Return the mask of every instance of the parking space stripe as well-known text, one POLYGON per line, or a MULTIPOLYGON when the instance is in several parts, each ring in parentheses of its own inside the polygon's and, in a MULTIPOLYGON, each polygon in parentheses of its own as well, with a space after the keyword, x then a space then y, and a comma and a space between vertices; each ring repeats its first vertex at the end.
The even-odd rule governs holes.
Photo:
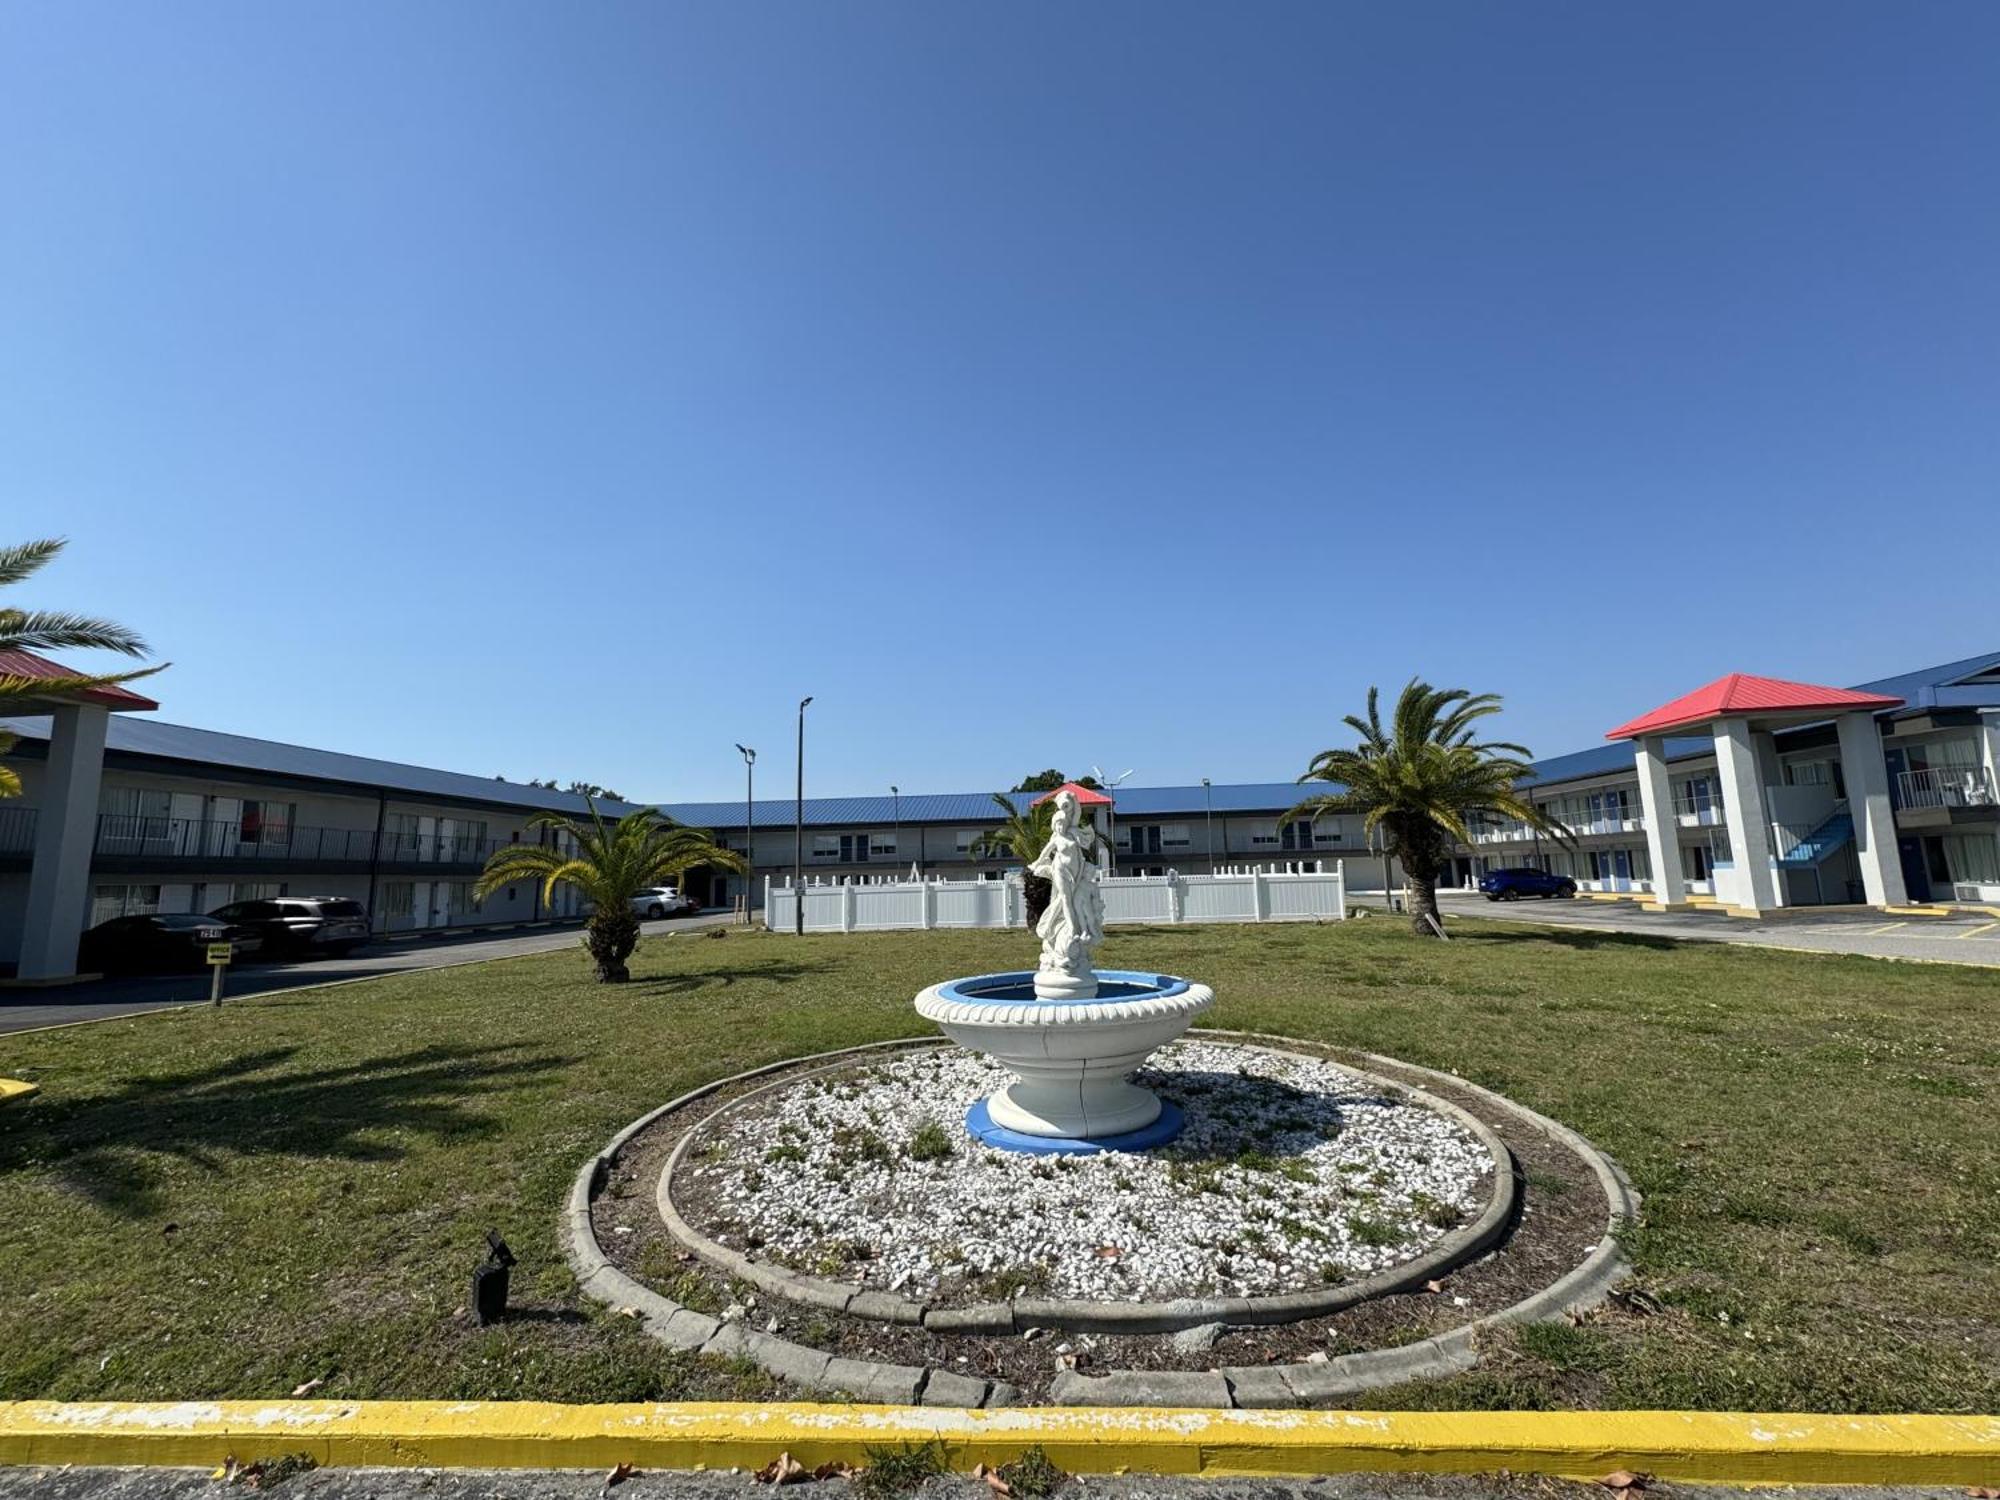
POLYGON ((1865 935, 1879 935, 1909 926, 1907 921, 1893 921, 1869 930, 1865 935))
POLYGON ((2000 921, 1993 921, 1970 929, 1955 936, 1961 940, 1976 937, 1984 933, 1990 932, 2000 928, 2000 921))

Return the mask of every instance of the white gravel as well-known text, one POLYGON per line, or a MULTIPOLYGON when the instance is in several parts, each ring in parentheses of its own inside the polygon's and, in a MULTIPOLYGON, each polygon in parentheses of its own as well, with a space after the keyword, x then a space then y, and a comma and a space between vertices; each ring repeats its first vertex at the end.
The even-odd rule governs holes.
POLYGON ((1187 1041, 1163 1049, 1137 1080, 1184 1108, 1187 1129, 1164 1151, 1044 1158, 977 1147, 963 1128, 965 1110, 1011 1077, 988 1059, 953 1048, 907 1054, 728 1111, 704 1126, 675 1178, 675 1201, 694 1226, 719 1242, 804 1271, 918 1298, 965 1302, 1022 1294, 1118 1300, 1281 1293, 1369 1275, 1417 1255, 1483 1206, 1494 1161, 1463 1127, 1324 1060, 1223 1043, 1187 1041), (942 1160, 913 1158, 910 1143, 926 1125, 952 1149, 942 1160))

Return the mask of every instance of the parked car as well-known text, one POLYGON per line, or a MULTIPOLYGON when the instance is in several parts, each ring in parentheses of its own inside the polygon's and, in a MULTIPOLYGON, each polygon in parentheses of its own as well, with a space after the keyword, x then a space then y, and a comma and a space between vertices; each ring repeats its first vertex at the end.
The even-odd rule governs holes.
POLYGON ((182 971, 204 967, 209 944, 230 940, 239 959, 259 949, 259 937, 209 915, 154 913, 115 917, 86 931, 79 940, 78 971, 107 974, 182 971))
POLYGON ((369 939, 369 917, 364 905, 351 899, 323 897, 281 897, 237 902, 218 909, 210 915, 261 939, 261 958, 270 959, 333 957, 345 955, 369 939))
POLYGON ((1481 877, 1477 885, 1489 901, 1518 900, 1525 896, 1533 896, 1545 899, 1575 897, 1578 887, 1573 879, 1530 868, 1524 867, 1491 871, 1481 877))
POLYGON ((698 910, 697 902, 669 886, 661 886, 642 891, 631 899, 631 910, 634 915, 649 918, 660 918, 681 915, 698 910))

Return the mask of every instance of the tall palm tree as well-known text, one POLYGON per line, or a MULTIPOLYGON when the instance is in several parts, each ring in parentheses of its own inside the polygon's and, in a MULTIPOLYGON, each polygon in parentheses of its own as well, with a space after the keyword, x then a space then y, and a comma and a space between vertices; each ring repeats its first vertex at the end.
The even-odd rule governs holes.
MULTIPOLYGON (((0 653, 19 650, 100 649, 141 658, 150 650, 134 631, 110 621, 64 611, 30 610, 0 607, 0 653)), ((32 677, 0 670, 0 715, 19 711, 30 701, 75 694, 89 689, 120 685, 163 669, 158 666, 129 672, 106 674, 69 674, 59 677, 32 677)), ((44 539, 0 548, 0 586, 16 584, 35 574, 67 545, 63 539, 44 539)), ((16 773, 0 765, 0 797, 19 796, 22 786, 16 773)), ((17 737, 0 730, 0 756, 13 748, 17 737)))
POLYGON ((1520 794, 1516 786, 1529 771, 1527 749, 1513 743, 1476 741, 1476 722, 1501 710, 1498 695, 1439 689, 1413 677, 1398 698, 1392 723, 1385 728, 1378 710, 1378 689, 1369 688, 1366 717, 1346 716, 1342 721, 1360 737, 1357 748, 1319 751, 1299 780, 1333 782, 1342 789, 1304 799, 1286 814, 1286 821, 1332 814, 1360 814, 1368 832, 1382 831, 1388 851, 1402 863, 1413 931, 1423 937, 1442 931, 1435 890, 1454 843, 1471 841, 1470 821, 1483 816, 1516 819, 1566 844, 1572 841, 1569 831, 1520 794))
POLYGON ((637 943, 640 926, 630 907, 634 896, 703 865, 747 874, 749 866, 740 854, 717 845, 709 831, 679 824, 646 807, 609 823, 587 797, 590 815, 587 821, 556 813, 538 814, 528 826, 556 830, 557 840, 550 844, 510 844, 491 855, 474 889, 479 900, 522 878, 540 881, 545 902, 559 885, 573 886, 593 907, 586 924, 585 941, 601 983, 622 982, 630 978, 626 962, 637 943))
POLYGON ((1051 888, 1048 879, 1030 873, 1026 868, 1042 853, 1050 834, 1055 804, 1052 796, 1023 809, 1008 794, 994 793, 993 800, 1003 813, 1005 820, 1001 826, 984 832, 972 843, 971 852, 977 856, 1007 855, 1021 861, 1024 904, 1027 925, 1034 928, 1051 900, 1051 888))

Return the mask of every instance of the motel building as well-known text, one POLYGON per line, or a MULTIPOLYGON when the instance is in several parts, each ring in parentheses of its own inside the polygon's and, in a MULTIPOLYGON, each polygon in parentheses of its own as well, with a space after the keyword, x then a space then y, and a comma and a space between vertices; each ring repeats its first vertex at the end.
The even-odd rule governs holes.
MULTIPOLYGON (((1571 876, 1584 892, 1751 915, 1811 904, 2000 903, 2000 651, 1843 689, 1734 674, 1613 728, 1607 745, 1537 762, 1525 789, 1574 835, 1562 846, 1520 825, 1481 823, 1456 858, 1450 882, 1470 886, 1488 869, 1531 865, 1571 876)), ((0 801, 0 972, 31 983, 72 976, 80 932, 111 917, 134 912, 206 912, 238 900, 312 895, 359 900, 385 940, 581 918, 573 893, 547 907, 530 881, 475 903, 471 886, 495 848, 549 836, 527 824, 539 812, 586 813, 584 798, 500 780, 163 723, 152 699, 116 687, 25 705, 36 711, 0 722, 21 739, 7 760, 24 781, 24 796, 0 801)), ((1003 819, 989 792, 809 798, 800 827, 793 799, 660 804, 660 810, 753 857, 750 879, 692 871, 682 884, 706 906, 760 905, 765 882, 791 879, 796 856, 807 881, 1001 880, 1018 862, 978 842, 1003 819)), ((1275 783, 1117 788, 1094 810, 1115 874, 1147 877, 1342 865, 1350 892, 1379 891, 1403 878, 1371 845, 1358 817, 1286 818, 1313 784, 1275 783)), ((49 677, 62 669, 27 652, 0 656, 0 674, 49 677)))

